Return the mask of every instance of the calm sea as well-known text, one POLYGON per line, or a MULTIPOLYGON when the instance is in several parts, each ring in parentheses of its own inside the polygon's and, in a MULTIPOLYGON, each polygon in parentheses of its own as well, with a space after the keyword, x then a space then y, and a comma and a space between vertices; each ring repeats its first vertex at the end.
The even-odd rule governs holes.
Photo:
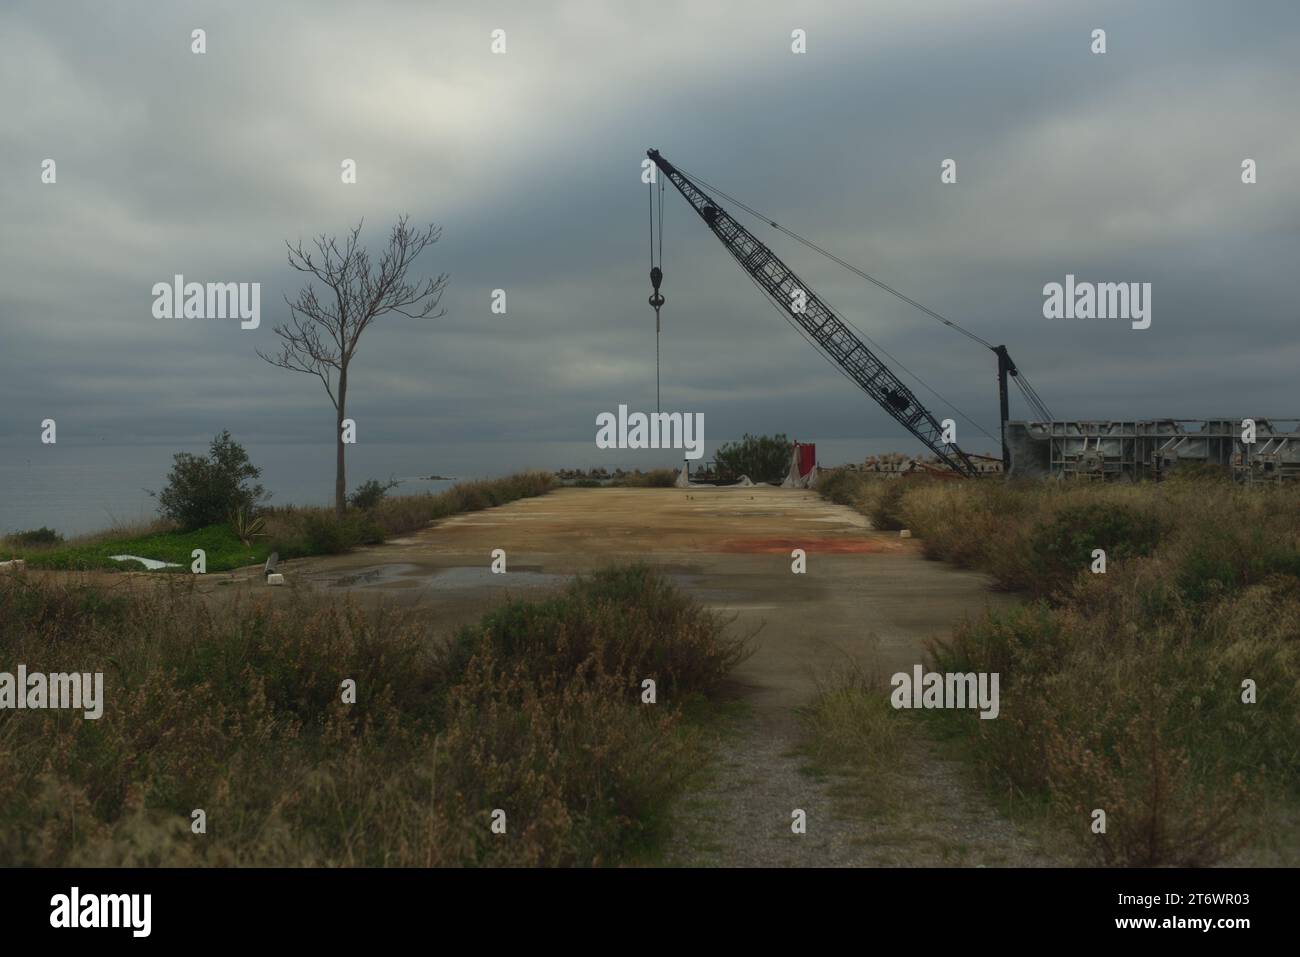
MULTIPOLYGON (((56 445, 0 445, 0 533, 49 526, 68 536, 101 530, 118 524, 155 518, 157 502, 145 491, 162 489, 175 452, 205 453, 204 445, 182 448, 158 445, 116 446, 104 444, 73 444, 61 439, 56 445)), ((348 490, 371 478, 402 482, 391 494, 409 494, 442 490, 455 482, 427 479, 434 474, 460 480, 500 476, 529 469, 678 467, 680 453, 653 450, 635 451, 597 450, 592 441, 527 443, 487 442, 435 447, 393 444, 361 444, 348 448, 348 490)), ((333 502, 334 447, 326 445, 260 445, 246 444, 252 462, 264 471, 260 481, 272 495, 271 504, 322 505, 333 502)), ((864 456, 906 447, 899 439, 818 442, 818 458, 823 465, 862 460, 864 456)), ((710 442, 705 458, 711 458, 714 446, 710 442)))

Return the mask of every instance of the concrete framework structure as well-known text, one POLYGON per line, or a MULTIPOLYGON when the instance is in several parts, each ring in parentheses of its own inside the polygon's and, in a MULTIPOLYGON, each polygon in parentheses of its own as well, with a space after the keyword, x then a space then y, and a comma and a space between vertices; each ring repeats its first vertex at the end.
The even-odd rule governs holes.
POLYGON ((1006 431, 1013 477, 1056 477, 1099 481, 1144 478, 1157 480, 1186 464, 1213 464, 1228 470, 1240 481, 1257 482, 1300 481, 1300 420, 1255 419, 1255 442, 1243 442, 1243 419, 1187 420, 1007 422, 1006 431))

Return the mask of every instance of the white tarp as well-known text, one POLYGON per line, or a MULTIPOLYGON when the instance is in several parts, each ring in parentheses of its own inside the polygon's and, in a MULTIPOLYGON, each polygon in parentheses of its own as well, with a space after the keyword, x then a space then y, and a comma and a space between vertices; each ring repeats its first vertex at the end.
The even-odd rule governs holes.
POLYGON ((178 563, 173 563, 130 555, 116 555, 108 557, 113 560, 118 561, 135 561, 144 565, 147 570, 156 570, 169 567, 181 567, 178 563))
POLYGON ((799 448, 796 444, 792 450, 791 464, 786 477, 781 484, 781 488, 812 488, 816 481, 818 472, 815 464, 807 475, 799 475, 799 448))

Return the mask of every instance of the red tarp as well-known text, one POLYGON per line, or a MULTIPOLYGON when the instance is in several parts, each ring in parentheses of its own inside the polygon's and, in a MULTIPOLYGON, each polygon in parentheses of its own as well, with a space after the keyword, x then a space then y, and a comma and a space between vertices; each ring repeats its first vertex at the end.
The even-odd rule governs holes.
POLYGON ((815 444, 808 444, 795 442, 795 446, 798 457, 798 465, 800 478, 806 476, 814 469, 816 462, 816 453, 815 444))

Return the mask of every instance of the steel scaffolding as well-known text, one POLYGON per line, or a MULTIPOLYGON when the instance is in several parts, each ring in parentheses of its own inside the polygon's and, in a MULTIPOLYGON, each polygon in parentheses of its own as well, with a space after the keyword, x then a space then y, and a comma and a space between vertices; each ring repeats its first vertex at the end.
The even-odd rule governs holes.
POLYGON ((1224 418, 1202 420, 1168 419, 1117 421, 1008 422, 1007 426, 1012 476, 1047 476, 1088 481, 1159 479, 1191 464, 1221 466, 1242 483, 1300 481, 1300 419, 1254 419, 1254 441, 1247 441, 1249 420, 1224 418))

